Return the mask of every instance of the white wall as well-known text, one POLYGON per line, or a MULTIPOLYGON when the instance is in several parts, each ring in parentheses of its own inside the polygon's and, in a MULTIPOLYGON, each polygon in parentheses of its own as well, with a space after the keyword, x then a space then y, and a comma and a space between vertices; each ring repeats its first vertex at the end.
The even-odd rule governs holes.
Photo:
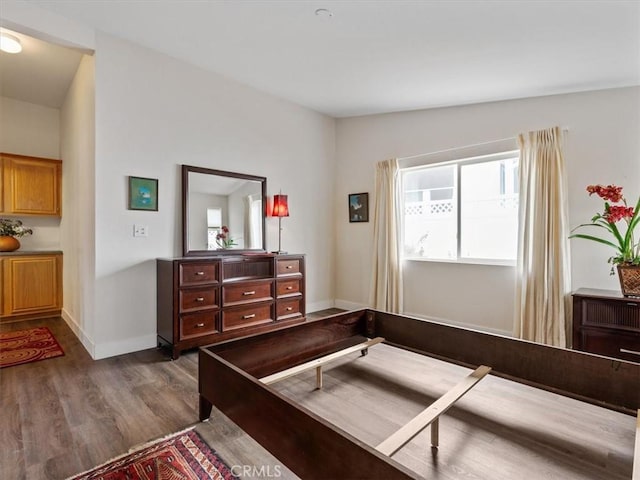
MULTIPOLYGON (((332 306, 334 295, 339 306, 367 305, 370 278, 372 222, 348 224, 347 193, 373 191, 375 162, 389 158, 410 156, 515 136, 519 132, 559 125, 570 129, 565 152, 569 171, 571 223, 575 225, 588 220, 601 205, 583 190, 588 183, 622 183, 630 198, 637 198, 640 187, 640 89, 632 88, 345 119, 334 120, 151 51, 103 34, 97 34, 95 66, 95 174, 89 164, 77 173, 78 178, 95 178, 95 195, 91 196, 92 181, 83 184, 79 201, 85 201, 69 231, 95 216, 95 232, 84 231, 71 283, 82 278, 84 291, 68 307, 81 316, 93 338, 92 355, 102 357, 155 346, 155 258, 181 255, 180 208, 180 163, 267 176, 270 195, 279 191, 288 194, 291 216, 283 219, 283 249, 307 254, 307 311, 332 306), (126 178, 130 175, 159 178, 160 204, 158 213, 126 210, 126 178), (149 225, 150 237, 132 238, 133 223, 149 225), (93 232, 95 236, 95 273, 92 264, 93 232)), ((406 265, 405 311, 499 331, 511 331, 513 268, 470 265, 451 265, 423 262, 406 265)), ((22 31, 93 49, 94 31, 21 2, 5 1, 1 13, 4 23, 22 31)), ((573 287, 619 288, 615 278, 609 277, 606 260, 611 254, 605 247, 573 240, 573 287)), ((268 250, 277 247, 277 219, 267 219, 268 250)), ((7 131, 0 119, 0 135, 7 131)), ((14 152, 37 156, 34 151, 14 152)), ((0 136, 0 149, 7 149, 0 136)), ((62 243, 67 246, 66 230, 62 243)))
MULTIPOLYGON (((333 222, 331 209, 324 206, 333 204, 334 154, 334 123, 332 119, 241 85, 166 56, 98 32, 96 38, 96 167, 95 217, 96 221, 95 322, 95 357, 98 358, 156 346, 156 258, 178 256, 182 253, 180 207, 180 165, 185 164, 267 176, 269 195, 281 190, 289 195, 292 215, 283 221, 283 244, 288 251, 307 254, 307 282, 308 308, 331 306, 333 298, 331 259, 333 255, 331 237, 333 222), (159 212, 126 210, 128 175, 159 178, 159 212), (137 223, 149 226, 149 237, 132 237, 132 227, 137 223)), ((277 244, 277 221, 268 218, 267 249, 274 250, 277 244)))
POLYGON ((61 245, 64 255, 63 284, 64 302, 62 316, 80 339, 85 347, 92 355, 95 351, 94 340, 93 288, 95 275, 94 218, 94 191, 95 187, 94 168, 95 135, 94 78, 94 58, 86 55, 82 59, 61 109, 61 150, 63 158, 63 172, 62 219, 60 224, 61 238, 61 245))
POLYGON ((60 159, 60 109, 48 107, 0 96, 0 148, 2 152, 56 159, 60 159))
MULTIPOLYGON (((376 162, 394 157, 406 157, 514 137, 519 133, 558 125, 568 129, 565 152, 568 173, 570 220, 571 225, 587 222, 603 205, 585 193, 586 184, 613 183, 623 185, 630 200, 635 201, 640 193, 640 88, 636 87, 418 111, 341 119, 337 121, 336 146, 336 304, 348 307, 368 304, 371 266, 371 241, 373 222, 349 224, 347 216, 347 194, 358 192, 374 192, 374 167, 376 162)), ((504 333, 512 332, 515 268, 501 266, 455 265, 431 262, 405 262, 405 312, 504 333)), ((609 276, 608 258, 612 253, 605 246, 574 239, 572 243, 572 288, 586 287, 619 290, 617 279, 609 276)), ((371 196, 371 209, 376 200, 371 196)))
MULTIPOLYGON (((60 110, 0 96, 0 151, 7 153, 56 159, 60 159, 60 110)), ((60 233, 59 229, 60 219, 24 215, 16 217, 23 221, 24 225, 33 229, 33 235, 20 237, 21 250, 60 250, 60 233)))

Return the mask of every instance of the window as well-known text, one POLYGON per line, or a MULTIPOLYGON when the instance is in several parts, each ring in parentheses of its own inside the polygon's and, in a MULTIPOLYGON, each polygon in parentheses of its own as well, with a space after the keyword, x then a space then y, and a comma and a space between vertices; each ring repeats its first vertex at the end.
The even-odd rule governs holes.
POLYGON ((207 208, 207 249, 212 250, 217 248, 216 238, 222 227, 222 210, 219 208, 207 208))
POLYGON ((403 241, 405 258, 418 258, 438 260, 488 262, 510 262, 516 259, 518 220, 518 152, 507 152, 478 158, 461 159, 454 162, 411 168, 402 171, 403 204, 403 241))

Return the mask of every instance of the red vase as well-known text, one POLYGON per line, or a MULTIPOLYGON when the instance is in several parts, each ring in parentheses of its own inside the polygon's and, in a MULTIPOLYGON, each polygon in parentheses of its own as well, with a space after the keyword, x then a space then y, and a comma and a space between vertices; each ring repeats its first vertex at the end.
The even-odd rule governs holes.
POLYGON ((0 252, 9 252, 14 251, 20 248, 20 243, 17 238, 10 236, 2 235, 0 238, 0 252))

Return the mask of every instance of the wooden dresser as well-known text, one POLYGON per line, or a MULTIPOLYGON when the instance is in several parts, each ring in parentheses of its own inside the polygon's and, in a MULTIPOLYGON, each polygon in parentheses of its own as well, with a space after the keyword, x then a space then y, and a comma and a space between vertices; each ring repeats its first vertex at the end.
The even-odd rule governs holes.
POLYGON ((157 260, 157 332, 159 345, 171 347, 173 359, 179 358, 181 351, 245 335, 264 332, 305 321, 305 255, 279 255, 266 253, 260 254, 226 255, 206 257, 187 257, 157 260))
POLYGON ((573 295, 573 348, 575 349, 636 362, 640 362, 640 298, 624 297, 621 293, 614 291, 591 289, 579 289, 573 295))

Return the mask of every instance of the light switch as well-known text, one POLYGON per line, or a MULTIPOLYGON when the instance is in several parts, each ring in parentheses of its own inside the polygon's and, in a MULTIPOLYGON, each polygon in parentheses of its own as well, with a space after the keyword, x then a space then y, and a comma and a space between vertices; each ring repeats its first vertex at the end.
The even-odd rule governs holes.
POLYGON ((148 235, 148 226, 135 224, 134 227, 134 231, 133 236, 136 237, 147 237, 148 235))

